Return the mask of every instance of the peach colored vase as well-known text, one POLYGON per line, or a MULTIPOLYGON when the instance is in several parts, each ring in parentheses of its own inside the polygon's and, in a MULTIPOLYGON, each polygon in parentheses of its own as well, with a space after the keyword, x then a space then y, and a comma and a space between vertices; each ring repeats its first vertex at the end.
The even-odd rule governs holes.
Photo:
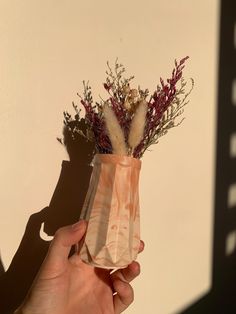
POLYGON ((141 166, 141 161, 132 157, 122 156, 111 154, 96 154, 93 162, 94 166, 90 181, 90 183, 81 214, 81 219, 88 220, 88 226, 86 235, 80 253, 82 260, 87 263, 94 266, 109 269, 123 268, 136 259, 138 252, 140 240, 140 224, 139 201, 139 174, 141 166))

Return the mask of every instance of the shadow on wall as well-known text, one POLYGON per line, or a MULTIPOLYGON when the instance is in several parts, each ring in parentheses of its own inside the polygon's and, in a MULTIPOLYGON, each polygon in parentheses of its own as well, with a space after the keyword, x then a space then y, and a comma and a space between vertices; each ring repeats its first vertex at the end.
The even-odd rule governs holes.
POLYGON ((217 137, 215 193, 214 232, 212 271, 212 287, 208 294, 203 297, 190 307, 181 312, 181 314, 201 314, 226 313, 224 314, 236 313, 236 4, 235 0, 221 0, 219 54, 218 85, 217 128, 217 137))
POLYGON ((0 276, 5 272, 4 267, 0 256, 0 276))
POLYGON ((17 307, 22 303, 47 253, 50 242, 42 240, 42 234, 46 239, 48 235, 53 235, 60 227, 74 223, 78 221, 89 183, 92 167, 87 164, 91 162, 94 146, 82 137, 75 146, 65 132, 64 137, 68 152, 70 157, 70 161, 63 161, 60 176, 49 206, 30 216, 22 239, 19 247, 7 271, 4 274, 4 269, 2 265, 0 280, 0 314, 12 314, 17 307))

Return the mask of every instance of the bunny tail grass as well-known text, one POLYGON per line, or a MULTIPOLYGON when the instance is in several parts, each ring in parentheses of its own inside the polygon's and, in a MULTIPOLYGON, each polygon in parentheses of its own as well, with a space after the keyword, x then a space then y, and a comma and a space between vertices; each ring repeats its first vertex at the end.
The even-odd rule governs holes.
POLYGON ((147 102, 144 100, 142 100, 138 105, 131 123, 129 135, 128 139, 128 143, 131 150, 131 152, 133 152, 135 148, 141 141, 143 139, 145 126, 146 122, 146 117, 148 106, 147 107, 147 102))
POLYGON ((105 102, 103 109, 104 117, 107 131, 112 145, 113 153, 113 154, 122 155, 127 155, 127 148, 126 146, 124 134, 114 113, 112 108, 106 103, 105 102))

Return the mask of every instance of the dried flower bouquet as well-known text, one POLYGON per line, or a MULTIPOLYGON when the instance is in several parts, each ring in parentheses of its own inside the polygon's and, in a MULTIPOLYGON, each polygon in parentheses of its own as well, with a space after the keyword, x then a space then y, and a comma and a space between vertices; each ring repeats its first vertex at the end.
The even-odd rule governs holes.
POLYGON ((160 137, 167 133, 169 129, 178 125, 184 120, 175 121, 183 112, 183 108, 188 102, 188 97, 192 90, 194 83, 191 78, 191 87, 189 91, 185 93, 185 88, 187 83, 181 75, 188 57, 184 57, 178 64, 175 60, 175 67, 172 72, 172 76, 166 82, 161 78, 160 83, 150 97, 148 89, 142 90, 139 86, 137 90, 130 87, 130 83, 134 77, 124 78, 125 68, 116 61, 114 71, 107 62, 108 68, 106 82, 104 86, 109 95, 108 99, 94 103, 92 95, 91 88, 88 83, 83 82, 84 86, 84 91, 83 96, 77 94, 81 99, 81 103, 85 109, 85 118, 81 117, 81 111, 73 102, 73 106, 76 112, 74 119, 68 112, 64 112, 64 124, 75 143, 78 136, 82 136, 95 144, 95 152, 101 154, 112 154, 127 155, 136 158, 141 158, 148 147, 153 144, 157 143, 160 137), (85 126, 82 131, 80 125, 83 120, 85 126))
POLYGON ((139 173, 141 166, 141 158, 150 145, 157 143, 160 137, 167 133, 169 129, 179 125, 183 120, 176 122, 177 118, 183 113, 183 108, 188 102, 188 97, 192 90, 194 83, 191 78, 191 89, 185 93, 186 82, 181 75, 188 57, 184 57, 179 63, 175 60, 175 66, 172 72, 172 76, 166 82, 162 79, 154 92, 150 95, 147 89, 143 90, 139 87, 133 90, 130 84, 134 77, 124 78, 125 68, 116 61, 113 70, 108 63, 107 77, 104 86, 109 95, 107 99, 94 103, 90 85, 84 82, 84 91, 82 96, 78 94, 86 114, 81 118, 81 110, 73 103, 76 113, 74 119, 68 112, 64 112, 64 122, 67 135, 76 146, 78 139, 82 137, 89 141, 94 143, 95 155, 93 162, 94 167, 84 205, 80 217, 89 221, 85 240, 80 252, 82 259, 86 262, 98 267, 107 268, 120 268, 125 267, 137 257, 140 239, 139 223, 139 195, 138 191, 139 173))

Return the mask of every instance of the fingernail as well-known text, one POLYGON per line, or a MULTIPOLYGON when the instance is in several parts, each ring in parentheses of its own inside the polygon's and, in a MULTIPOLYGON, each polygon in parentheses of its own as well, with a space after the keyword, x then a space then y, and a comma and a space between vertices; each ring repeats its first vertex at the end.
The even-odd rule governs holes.
POLYGON ((74 231, 78 231, 76 230, 80 229, 83 224, 83 221, 82 220, 72 225, 73 232, 74 231))

